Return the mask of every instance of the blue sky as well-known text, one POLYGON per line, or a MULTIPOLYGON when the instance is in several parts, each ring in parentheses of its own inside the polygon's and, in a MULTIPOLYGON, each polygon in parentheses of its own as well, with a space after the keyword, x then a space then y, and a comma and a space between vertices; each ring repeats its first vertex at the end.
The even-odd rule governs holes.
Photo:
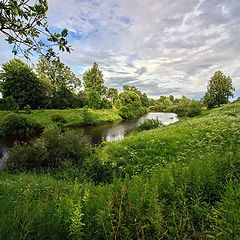
MULTIPOLYGON (((119 91, 123 84, 132 84, 152 97, 171 94, 177 96, 185 95, 189 97, 200 98, 206 90, 207 82, 216 70, 220 70, 232 78, 238 97, 240 90, 240 0, 234 0, 123 0, 119 1, 111 0, 49 0, 48 22, 51 28, 57 29, 68 28, 70 32, 69 40, 74 50, 71 54, 61 54, 63 62, 80 75, 96 61, 102 69, 107 87, 116 87, 119 91)), ((12 57, 9 48, 1 36, 0 57, 0 64, 12 57)))

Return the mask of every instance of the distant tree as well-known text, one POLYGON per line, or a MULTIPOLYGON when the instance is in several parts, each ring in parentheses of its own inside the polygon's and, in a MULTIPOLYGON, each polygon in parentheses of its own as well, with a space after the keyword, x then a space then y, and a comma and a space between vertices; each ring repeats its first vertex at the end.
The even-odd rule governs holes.
POLYGON ((142 93, 139 89, 134 86, 128 85, 123 85, 123 90, 126 91, 131 91, 137 93, 140 98, 142 106, 147 107, 149 107, 149 100, 146 94, 147 93, 142 93))
POLYGON ((113 103, 118 97, 118 90, 115 88, 108 88, 107 91, 106 95, 107 99, 108 99, 113 103))
POLYGON ((173 95, 170 95, 169 98, 170 101, 173 102, 175 101, 173 100, 175 100, 173 95))
POLYGON ((96 62, 95 64, 95 61, 91 69, 89 69, 84 73, 83 78, 85 90, 86 92, 91 91, 93 90, 98 92, 98 93, 102 95, 104 93, 106 89, 104 85, 104 81, 102 72, 99 68, 96 62))
POLYGON ((53 91, 57 91, 57 89, 64 86, 70 89, 77 88, 81 86, 81 82, 79 78, 72 72, 70 68, 63 63, 59 61, 54 61, 50 60, 45 57, 41 57, 38 62, 36 66, 36 71, 39 78, 45 80, 45 81, 49 81, 53 89, 53 91))
POLYGON ((77 96, 75 92, 76 89, 80 88, 81 82, 79 78, 72 72, 70 68, 60 61, 51 61, 45 57, 41 57, 38 62, 36 66, 36 71, 39 78, 47 87, 48 91, 48 95, 50 99, 50 103, 49 108, 65 108, 76 107, 76 102, 77 96))
POLYGON ((21 109, 28 104, 33 109, 39 108, 44 106, 44 104, 46 93, 46 88, 38 78, 31 68, 20 60, 14 59, 2 65, 3 72, 0 75, 1 87, 1 91, 4 99, 10 97, 18 104, 21 109))
POLYGON ((101 108, 102 104, 102 101, 105 96, 106 92, 106 88, 104 85, 104 81, 102 72, 99 68, 95 61, 91 69, 89 69, 84 73, 83 78, 83 79, 85 90, 88 106, 91 108, 97 108, 95 109, 101 108))
POLYGON ((120 114, 123 118, 130 118, 137 117, 141 115, 145 112, 144 108, 142 106, 141 101, 139 96, 136 92, 132 91, 125 91, 119 94, 119 101, 118 105, 120 114))
POLYGON ((41 54, 46 53, 47 57, 56 57, 56 53, 54 52, 52 47, 58 44, 59 50, 64 51, 70 52, 71 48, 69 46, 66 38, 68 34, 68 30, 64 29, 61 33, 52 33, 49 29, 46 16, 48 8, 47 0, 37 0, 33 1, 27 0, 0 0, 0 32, 4 34, 7 37, 6 40, 9 44, 13 44, 13 53, 23 55, 27 58, 29 57, 29 53, 36 52, 41 54), (46 41, 41 40, 39 36, 44 36, 46 39, 46 41))
POLYGON ((229 97, 233 97, 234 88, 232 84, 232 79, 228 76, 224 75, 221 71, 218 71, 214 73, 209 82, 207 87, 207 91, 204 96, 203 101, 205 105, 206 103, 207 108, 210 109, 216 106, 220 106, 222 104, 228 103, 228 101, 229 97))

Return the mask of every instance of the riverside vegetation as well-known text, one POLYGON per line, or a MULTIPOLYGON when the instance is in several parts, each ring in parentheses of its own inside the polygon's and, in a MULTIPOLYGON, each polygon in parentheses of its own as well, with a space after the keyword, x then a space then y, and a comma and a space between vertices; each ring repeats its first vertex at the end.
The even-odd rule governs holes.
POLYGON ((8 170, 2 171, 0 177, 0 202, 2 207, 0 211, 0 235, 1 239, 180 239, 240 239, 239 205, 240 181, 240 102, 236 102, 208 111, 202 116, 184 120, 172 125, 138 133, 118 142, 104 144, 97 148, 91 148, 83 136, 77 138, 72 132, 62 132, 57 129, 46 129, 41 138, 28 144, 24 151, 22 146, 16 145, 10 153, 8 163, 8 170), (31 163, 36 156, 44 160, 37 165, 31 163), (52 143, 51 149, 47 146, 52 143), (21 168, 19 159, 21 155, 21 168))

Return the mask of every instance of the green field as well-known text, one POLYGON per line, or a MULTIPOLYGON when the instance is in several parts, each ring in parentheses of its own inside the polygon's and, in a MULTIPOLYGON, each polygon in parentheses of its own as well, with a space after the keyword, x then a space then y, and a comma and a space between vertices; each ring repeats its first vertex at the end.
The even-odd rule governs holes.
MULTIPOLYGON (((18 116, 24 116, 33 126, 37 126, 43 128, 48 127, 54 124, 52 117, 57 114, 62 116, 65 120, 64 126, 75 127, 86 125, 98 125, 115 122, 121 121, 123 119, 118 115, 118 111, 114 109, 105 109, 100 110, 88 109, 80 108, 82 109, 75 109, 53 110, 33 110, 29 115, 23 111, 19 111, 18 116)), ((1 131, 2 122, 5 116, 11 112, 8 111, 0 111, 0 135, 1 131)))
MULTIPOLYGON (((29 173, 13 174, 2 172, 0 176, 0 239, 180 239, 240 239, 240 112, 240 102, 235 102, 212 110, 204 112, 204 116, 183 120, 175 124, 157 129, 134 134, 122 141, 105 144, 94 151, 97 164, 93 166, 94 175, 92 179, 81 180, 59 180, 50 173, 46 174, 29 173), (101 183, 97 183, 96 179, 103 179, 101 183)), ((75 121, 69 116, 70 121, 75 121)))

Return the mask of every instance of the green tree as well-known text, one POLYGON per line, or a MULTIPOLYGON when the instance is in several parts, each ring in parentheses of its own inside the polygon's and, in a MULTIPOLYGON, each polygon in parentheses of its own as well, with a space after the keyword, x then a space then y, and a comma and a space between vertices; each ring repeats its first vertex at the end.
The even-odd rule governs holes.
POLYGON ((137 117, 141 115, 145 112, 144 108, 142 106, 141 101, 139 96, 136 92, 132 91, 125 91, 119 94, 119 109, 120 115, 124 118, 132 118, 137 117))
POLYGON ((107 99, 109 99, 113 104, 114 102, 118 97, 118 90, 115 88, 108 88, 107 91, 106 95, 107 99))
POLYGON ((45 57, 41 57, 38 62, 36 67, 36 71, 39 78, 46 81, 48 80, 52 86, 53 90, 53 91, 57 91, 57 89, 64 86, 70 89, 78 88, 81 86, 81 82, 79 78, 72 72, 70 68, 63 63, 59 61, 54 61, 50 60, 45 57))
POLYGON ((228 103, 228 101, 229 97, 233 97, 234 88, 232 84, 232 79, 228 76, 224 75, 221 71, 218 71, 214 73, 209 82, 207 87, 207 91, 204 96, 203 101, 205 105, 206 103, 207 108, 210 109, 216 106, 220 106, 222 104, 228 103))
POLYGON ((149 100, 146 94, 147 93, 143 93, 138 89, 134 86, 128 85, 124 85, 123 88, 124 91, 130 91, 134 92, 139 95, 141 102, 142 106, 145 107, 149 107, 149 100))
POLYGON ((95 109, 101 108, 102 104, 102 101, 105 96, 106 92, 106 88, 104 85, 104 81, 102 72, 99 68, 95 61, 91 69, 89 69, 84 73, 83 78, 83 79, 88 106, 91 108, 97 108, 95 109))
POLYGON ((73 73, 69 67, 64 65, 61 61, 54 61, 50 60, 45 57, 41 57, 38 62, 36 67, 36 71, 39 78, 48 88, 48 95, 51 101, 50 108, 65 108, 76 107, 78 106, 77 101, 77 96, 75 92, 81 86, 81 82, 79 78, 73 73))
POLYGON ((48 57, 56 57, 56 53, 54 52, 52 46, 57 45, 61 51, 65 51, 70 52, 71 48, 69 46, 66 38, 68 34, 68 30, 64 29, 59 33, 52 33, 49 29, 46 16, 48 8, 47 0, 37 0, 33 1, 27 0, 2 0, 0 3, 0 31, 7 37, 6 39, 9 44, 13 44, 13 53, 23 55, 28 59, 29 53, 36 52, 41 54, 46 53, 48 57), (44 41, 39 38, 44 36, 48 41, 44 41))
POLYGON ((1 88, 2 94, 4 99, 11 96, 13 100, 18 104, 21 109, 28 104, 33 110, 40 107, 44 107, 44 103, 46 94, 46 88, 38 78, 31 68, 20 60, 14 59, 2 65, 3 72, 0 75, 1 88))

